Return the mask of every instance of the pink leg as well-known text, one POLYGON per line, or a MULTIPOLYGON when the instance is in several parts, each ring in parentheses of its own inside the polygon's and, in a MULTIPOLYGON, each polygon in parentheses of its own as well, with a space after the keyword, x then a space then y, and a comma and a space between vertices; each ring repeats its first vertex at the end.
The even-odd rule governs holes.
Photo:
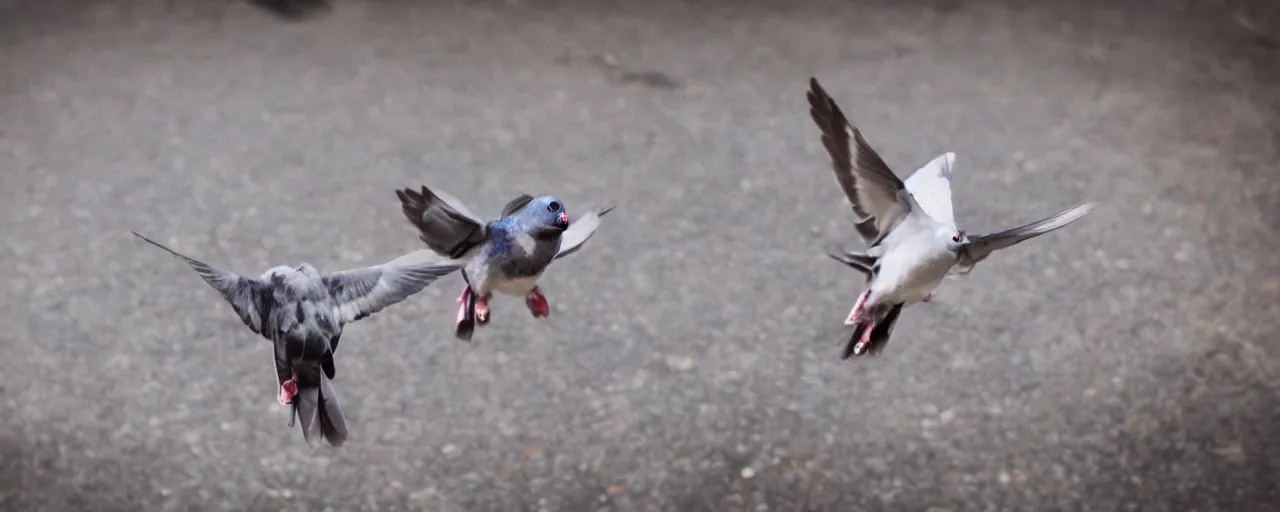
POLYGON ((932 299, 932 295, 931 293, 928 295, 923 299, 922 298, 922 302, 928 302, 932 299))
POLYGON ((549 303, 538 287, 535 287, 526 294, 526 303, 532 314, 536 318, 549 316, 549 303))
POLYGON ((490 310, 487 301, 492 295, 487 295, 483 297, 477 297, 475 305, 476 319, 478 324, 487 324, 489 320, 490 310))
POLYGON ((287 405, 291 403, 292 399, 297 393, 296 371, 290 379, 281 384, 281 387, 277 397, 279 405, 287 405))
POLYGON ((467 312, 466 307, 467 299, 470 293, 470 287, 464 287, 462 292, 457 301, 459 304, 459 309, 456 318, 456 323, 460 324, 466 317, 467 312))
POLYGON ((854 354, 859 355, 865 352, 870 342, 871 333, 876 328, 877 323, 874 319, 868 320, 868 322, 859 341, 854 348, 854 354))
POLYGON ((855 325, 861 316, 863 307, 870 293, 870 290, 866 290, 858 299, 846 320, 844 325, 855 325))
MULTIPOLYGON (((480 324, 484 324, 488 323, 489 317, 489 309, 487 301, 492 295, 487 295, 484 297, 477 297, 475 305, 476 322, 480 324)), ((466 314, 466 304, 468 296, 472 292, 469 286, 464 288, 457 301, 460 305, 456 322, 462 322, 466 314)))

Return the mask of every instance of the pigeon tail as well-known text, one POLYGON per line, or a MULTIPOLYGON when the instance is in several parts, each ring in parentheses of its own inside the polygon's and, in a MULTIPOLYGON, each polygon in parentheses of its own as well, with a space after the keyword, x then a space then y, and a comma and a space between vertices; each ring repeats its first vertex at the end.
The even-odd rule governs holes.
POLYGON ((841 359, 848 359, 864 355, 878 355, 885 348, 902 310, 904 303, 897 303, 885 310, 876 311, 868 318, 861 319, 856 322, 852 333, 848 339, 841 359), (865 334, 868 343, 861 344, 865 334), (866 329, 871 328, 871 332, 867 336, 866 329))
POLYGON ((319 434, 332 446, 340 446, 346 441, 348 434, 345 418, 340 409, 336 393, 333 388, 330 380, 317 366, 305 370, 297 368, 297 393, 292 402, 293 408, 292 413, 294 418, 298 419, 306 442, 311 446, 317 419, 319 423, 319 434))

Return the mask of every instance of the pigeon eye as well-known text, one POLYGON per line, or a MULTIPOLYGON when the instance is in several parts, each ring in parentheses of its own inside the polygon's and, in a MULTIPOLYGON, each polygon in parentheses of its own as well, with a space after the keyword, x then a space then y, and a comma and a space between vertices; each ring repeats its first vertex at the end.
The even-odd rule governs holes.
POLYGON ((953 242, 960 242, 961 237, 960 236, 958 233, 957 234, 953 234, 953 235, 951 238, 953 242))
POLYGON ((553 201, 552 201, 547 207, 549 211, 554 213, 560 211, 561 207, 560 203, 553 201))

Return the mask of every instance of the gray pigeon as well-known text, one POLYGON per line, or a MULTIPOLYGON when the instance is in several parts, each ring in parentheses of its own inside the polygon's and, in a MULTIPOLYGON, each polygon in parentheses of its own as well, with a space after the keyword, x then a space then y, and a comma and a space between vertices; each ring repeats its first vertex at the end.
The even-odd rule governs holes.
POLYGON ((856 216, 855 229, 869 248, 865 253, 845 251, 828 255, 865 274, 868 288, 858 299, 845 324, 855 326, 841 358, 846 359, 866 353, 877 354, 883 349, 904 306, 929 301, 936 288, 947 275, 966 274, 993 252, 1063 227, 1083 217, 1095 207, 1096 203, 1081 204, 1044 219, 994 234, 971 236, 956 228, 951 199, 951 183, 955 154, 946 152, 910 175, 905 183, 896 176, 865 140, 815 79, 811 78, 808 99, 812 118, 822 132, 821 140, 831 159, 836 178, 848 199, 856 216))
POLYGON ((339 447, 349 437, 346 424, 330 380, 335 377, 334 355, 344 327, 412 296, 440 277, 460 268, 462 263, 442 258, 428 251, 416 251, 381 265, 321 275, 311 264, 302 263, 295 267, 277 266, 255 279, 216 268, 176 252, 135 232, 139 238, 182 259, 227 300, 244 323, 254 332, 273 342, 275 367, 280 388, 277 399, 281 405, 292 405, 290 425, 298 418, 308 446, 312 444, 312 428, 318 415, 320 433, 329 444, 339 447))
POLYGON ((469 341, 477 324, 488 324, 490 313, 488 302, 494 291, 513 296, 523 296, 534 318, 548 316, 550 307, 538 284, 538 280, 551 262, 576 251, 591 237, 600 225, 600 218, 612 210, 614 206, 587 212, 571 222, 563 202, 552 196, 533 197, 523 193, 504 207, 498 219, 486 222, 472 213, 457 199, 443 191, 422 186, 420 192, 408 188, 396 191, 404 214, 419 231, 421 240, 436 253, 467 262, 462 274, 466 284, 458 300, 460 304, 455 331, 457 338, 469 341))

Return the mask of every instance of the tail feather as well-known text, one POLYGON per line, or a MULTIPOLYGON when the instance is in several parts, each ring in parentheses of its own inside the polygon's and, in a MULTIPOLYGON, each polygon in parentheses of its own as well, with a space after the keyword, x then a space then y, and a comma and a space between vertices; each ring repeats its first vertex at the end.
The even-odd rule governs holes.
POLYGON ((306 444, 311 445, 316 432, 313 428, 318 427, 319 435, 332 446, 340 446, 349 438, 345 418, 340 408, 337 396, 329 378, 317 366, 307 369, 297 368, 297 393, 293 399, 292 419, 290 425, 294 424, 293 418, 299 421, 306 444))
POLYGON ((332 446, 341 446, 348 439, 348 431, 344 416, 340 408, 338 399, 329 379, 322 374, 321 378, 319 411, 320 431, 323 438, 332 446))
POLYGON ((872 331, 867 348, 867 353, 874 355, 878 355, 886 346, 890 338, 893 329, 902 311, 903 304, 895 304, 884 316, 872 331))
POLYGON ((476 296, 470 280, 465 270, 463 270, 462 276, 467 285, 467 290, 464 302, 460 307, 459 314, 456 320, 455 334, 458 339, 465 341, 471 341, 476 325, 476 315, 475 311, 476 301, 476 296))
POLYGON ((845 348, 842 354, 842 360, 863 355, 878 355, 886 346, 890 338, 893 329, 900 315, 904 304, 895 304, 884 313, 876 315, 878 319, 868 338, 868 342, 861 353, 854 353, 858 343, 863 336, 869 323, 866 319, 858 321, 855 325, 852 333, 846 342, 845 348))
POLYGON ((297 393, 293 399, 293 414, 295 418, 299 420, 304 439, 308 445, 312 445, 312 428, 317 416, 319 401, 319 387, 304 387, 299 384, 297 393))
POLYGON ((855 356, 855 349, 857 344, 860 340, 867 326, 867 322, 864 319, 855 324, 852 334, 846 342, 845 348, 842 354, 842 359, 848 359, 855 356))

